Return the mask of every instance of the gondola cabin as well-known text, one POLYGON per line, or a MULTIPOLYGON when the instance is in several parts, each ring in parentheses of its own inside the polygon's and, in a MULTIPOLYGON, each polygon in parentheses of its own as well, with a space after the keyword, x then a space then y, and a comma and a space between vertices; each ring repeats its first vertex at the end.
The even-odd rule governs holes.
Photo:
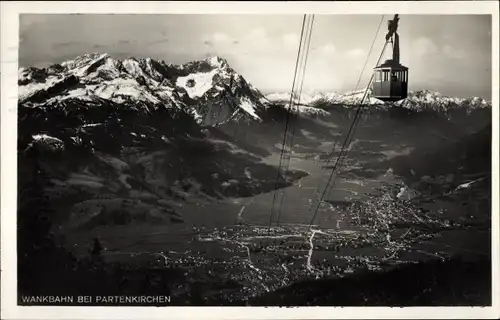
POLYGON ((372 96, 385 102, 395 102, 407 98, 408 92, 408 68, 400 64, 399 37, 397 30, 399 18, 397 14, 393 20, 389 20, 388 27, 389 30, 386 36, 386 44, 392 42, 393 46, 392 59, 389 59, 375 68, 374 69, 374 75, 372 87, 372 96))
POLYGON ((374 69, 373 91, 373 96, 378 99, 383 101, 392 102, 401 100, 407 98, 408 88, 408 68, 392 60, 388 60, 374 69))

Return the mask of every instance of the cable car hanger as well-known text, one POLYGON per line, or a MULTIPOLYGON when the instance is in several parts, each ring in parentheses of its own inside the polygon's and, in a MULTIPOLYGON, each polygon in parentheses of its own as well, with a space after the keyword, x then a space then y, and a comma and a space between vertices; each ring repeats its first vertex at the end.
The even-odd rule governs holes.
POLYGON ((388 31, 385 37, 386 43, 392 43, 392 59, 389 59, 374 68, 374 80, 372 84, 372 92, 374 97, 385 102, 395 102, 407 98, 408 90, 408 68, 400 64, 399 34, 397 32, 399 19, 399 15, 395 14, 394 18, 388 21, 388 31))

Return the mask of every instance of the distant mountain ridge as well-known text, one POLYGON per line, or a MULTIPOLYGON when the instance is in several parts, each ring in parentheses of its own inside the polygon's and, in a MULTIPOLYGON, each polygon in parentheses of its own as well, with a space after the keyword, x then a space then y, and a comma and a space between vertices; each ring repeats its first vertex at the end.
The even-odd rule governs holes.
MULTIPOLYGON (((396 102, 395 105, 410 109, 417 111, 422 111, 427 109, 431 109, 435 111, 446 111, 458 108, 476 109, 483 108, 491 108, 491 101, 478 97, 463 98, 455 97, 450 97, 434 91, 428 90, 420 90, 418 91, 410 91, 406 99, 396 102)), ((311 107, 317 106, 322 103, 344 105, 348 106, 360 103, 365 93, 366 89, 362 89, 345 93, 338 93, 334 92, 328 93, 302 93, 301 97, 294 97, 294 103, 311 107)), ((290 99, 290 93, 282 92, 278 93, 272 93, 265 96, 267 100, 274 102, 289 103, 290 99)), ((364 100, 364 104, 376 106, 383 106, 384 102, 374 97, 369 89, 364 100)))
POLYGON ((227 61, 220 57, 213 57, 180 65, 169 64, 162 60, 129 58, 122 60, 115 59, 105 53, 93 53, 83 55, 67 61, 44 68, 20 68, 18 73, 19 103, 29 106, 61 107, 63 102, 94 103, 103 103, 110 101, 120 104, 127 102, 140 104, 150 109, 165 108, 183 110, 189 113, 200 123, 212 125, 233 119, 259 120, 264 107, 261 101, 263 95, 228 65, 227 61))

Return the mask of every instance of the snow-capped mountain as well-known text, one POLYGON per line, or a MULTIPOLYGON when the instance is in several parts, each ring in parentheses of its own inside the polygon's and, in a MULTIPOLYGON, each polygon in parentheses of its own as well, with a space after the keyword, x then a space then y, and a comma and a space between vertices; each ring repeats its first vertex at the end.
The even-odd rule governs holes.
POLYGON ((427 90, 422 90, 418 91, 410 92, 408 98, 396 103, 400 106, 418 111, 429 109, 445 112, 459 108, 464 108, 470 111, 483 108, 491 108, 491 102, 479 97, 475 97, 463 98, 446 96, 438 92, 427 90))
POLYGON ((63 102, 92 103, 104 103, 108 101, 118 104, 134 105, 151 109, 164 107, 186 111, 195 117, 200 124, 215 125, 233 119, 248 119, 261 120, 259 115, 264 109, 261 100, 263 95, 227 64, 225 59, 214 57, 181 65, 173 65, 161 60, 128 58, 123 60, 117 60, 106 54, 94 53, 85 55, 45 68, 20 68, 18 76, 19 94, 19 102, 27 106, 42 106, 59 107, 68 104, 63 102))
MULTIPOLYGON (((309 93, 302 93, 299 99, 298 95, 294 95, 293 104, 298 104, 308 106, 312 106, 324 102, 335 104, 340 104, 347 105, 358 104, 361 100, 364 94, 364 90, 351 91, 353 92, 341 93, 332 92, 328 93, 319 92, 309 93)), ((278 93, 271 93, 265 96, 269 101, 275 102, 289 103, 291 94, 284 92, 278 93)), ((364 101, 365 104, 382 104, 382 101, 371 97, 369 92, 364 101)))
MULTIPOLYGON (((315 102, 320 100, 323 97, 318 94, 302 93, 302 96, 295 95, 292 100, 292 107, 288 110, 294 114, 299 114, 303 116, 311 117, 326 116, 330 115, 330 113, 320 108, 317 108, 313 106, 315 102)), ((278 104, 282 107, 289 109, 291 94, 289 93, 272 93, 265 96, 264 99, 270 104, 278 104)))
MULTIPOLYGON (((430 109, 435 111, 444 112, 459 108, 465 108, 469 110, 491 107, 491 102, 479 97, 464 98, 450 97, 430 90, 410 91, 406 99, 396 102, 395 105, 410 109, 417 111, 421 111, 430 109)), ((317 106, 323 103, 348 106, 352 105, 359 104, 363 98, 366 89, 363 89, 345 93, 303 93, 300 98, 294 96, 293 103, 312 107, 317 106)), ((269 101, 288 104, 290 99, 290 93, 272 93, 265 96, 269 101)), ((373 97, 370 89, 369 89, 364 100, 364 104, 376 106, 382 106, 384 103, 380 100, 373 97)))

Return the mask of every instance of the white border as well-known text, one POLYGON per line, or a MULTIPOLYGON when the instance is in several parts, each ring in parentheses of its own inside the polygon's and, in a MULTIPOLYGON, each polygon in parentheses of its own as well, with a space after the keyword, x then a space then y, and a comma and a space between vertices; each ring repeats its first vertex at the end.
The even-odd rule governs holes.
POLYGON ((499 245, 499 218, 498 214, 499 176, 498 166, 499 146, 499 98, 498 65, 499 49, 499 14, 497 1, 437 1, 421 2, 415 1, 387 2, 257 2, 250 1, 242 2, 142 2, 88 2, 13 1, 1 3, 1 105, 1 228, 1 258, 2 264, 1 285, 1 315, 5 319, 163 319, 167 317, 191 319, 270 319, 279 318, 302 319, 341 318, 494 318, 500 317, 499 245), (492 253, 493 265, 493 306, 482 308, 447 307, 431 308, 377 308, 367 307, 361 308, 303 307, 299 308, 223 307, 196 308, 178 307, 159 308, 151 307, 17 307, 16 302, 16 255, 15 244, 17 171, 17 85, 19 25, 18 17, 20 13, 113 13, 158 14, 162 13, 275 14, 301 14, 305 13, 328 14, 492 14, 492 31, 493 137, 492 141, 493 167, 492 253))

